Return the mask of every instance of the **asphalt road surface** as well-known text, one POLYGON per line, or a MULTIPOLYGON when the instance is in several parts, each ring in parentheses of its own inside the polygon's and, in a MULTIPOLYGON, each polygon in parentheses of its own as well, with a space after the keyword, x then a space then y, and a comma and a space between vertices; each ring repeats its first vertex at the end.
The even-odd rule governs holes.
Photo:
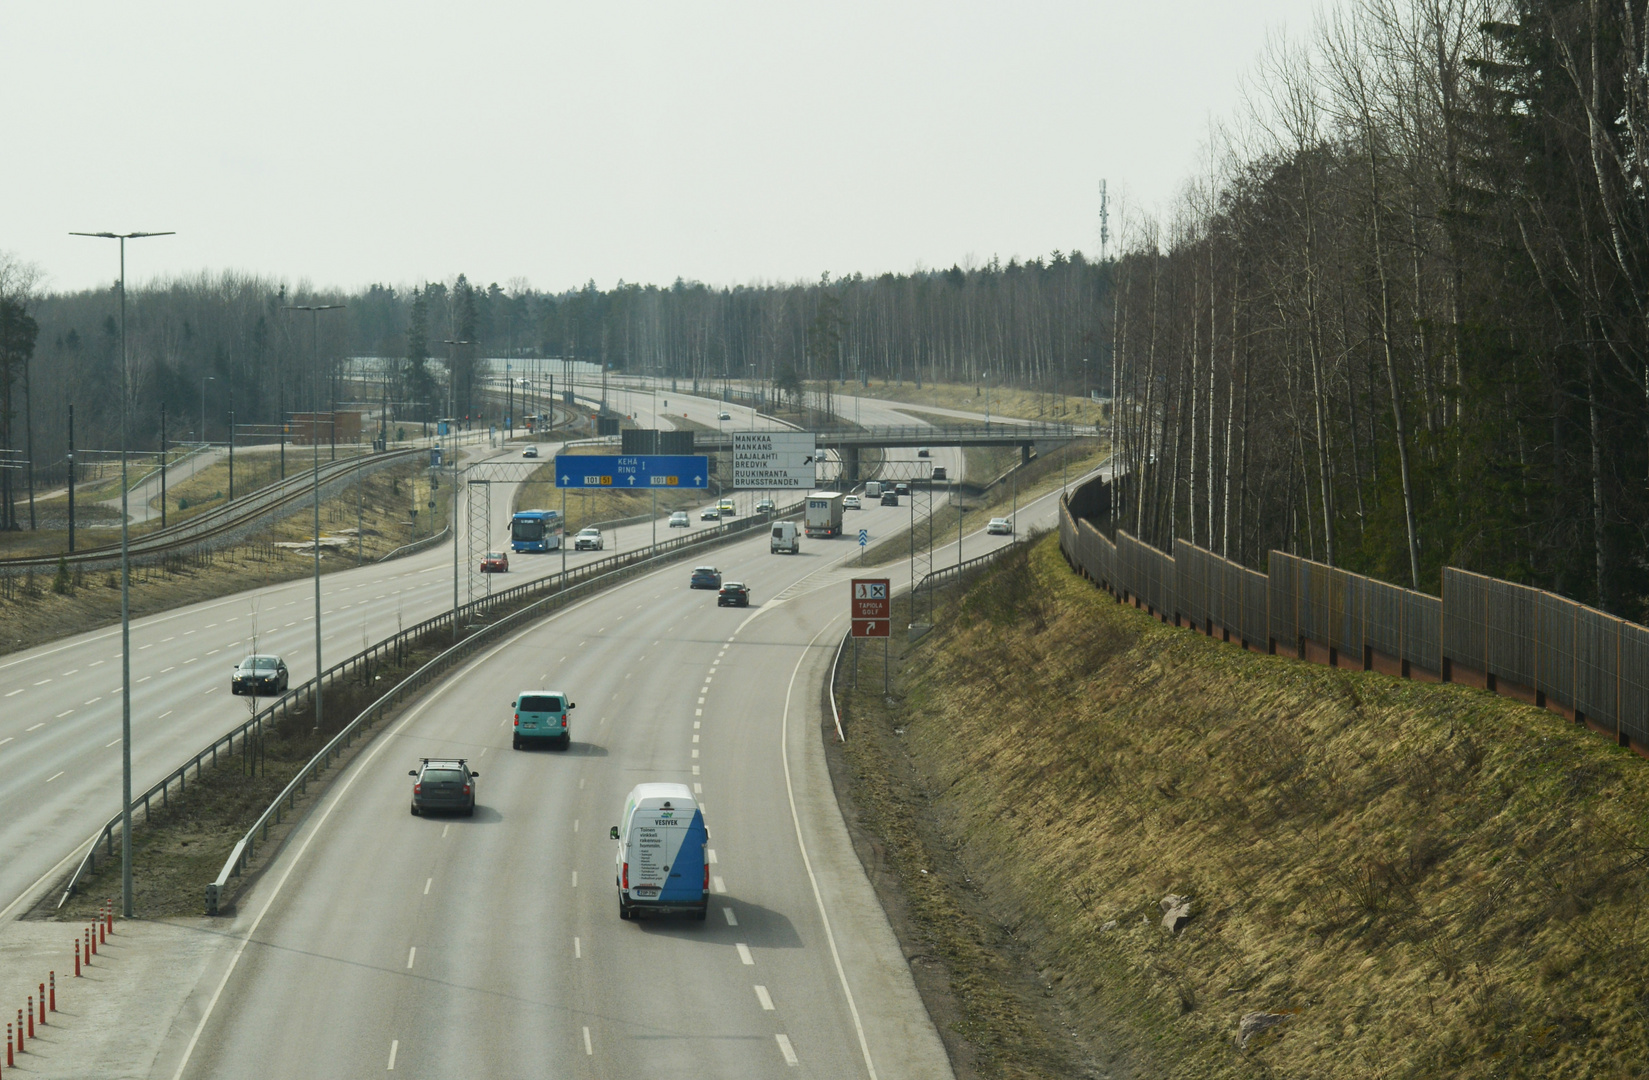
MULTIPOLYGON (((714 593, 688 589, 688 565, 672 566, 622 585, 517 634, 467 665, 395 723, 309 816, 281 859, 241 903, 232 936, 244 939, 229 965, 198 986, 184 1020, 192 1029, 179 1077, 307 1077, 395 1072, 418 1076, 946 1077, 950 1066, 843 828, 822 759, 820 690, 845 627, 851 576, 900 576, 898 567, 858 572, 850 540, 805 541, 801 557, 770 555, 763 536, 721 549, 712 561, 753 588, 752 608, 717 608, 714 593), (630 787, 649 780, 693 784, 710 830, 712 901, 708 922, 680 916, 621 922, 616 909, 614 843, 606 836, 630 787), (479 774, 475 817, 411 816, 409 768, 434 756, 463 756, 479 774), (510 699, 524 689, 562 689, 576 702, 570 750, 511 750, 510 699)), ((908 524, 908 510, 876 507, 851 518, 882 536, 908 524)), ((1052 496, 1023 507, 1024 521, 1052 521, 1052 496)), ((972 534, 967 555, 1007 540, 972 534)))
MULTIPOLYGON (((42 876, 63 872, 91 834, 119 808, 121 713, 121 642, 117 625, 0 658, 0 840, 9 856, 0 862, 0 916, 12 914, 16 904, 42 876)), ((252 650, 283 655, 295 686, 315 674, 313 579, 302 578, 136 620, 132 625, 132 705, 134 794, 247 716, 252 699, 229 694, 231 669, 252 650)), ((453 548, 445 543, 405 558, 326 574, 322 579, 323 660, 328 666, 393 633, 452 608, 453 548)), ((566 554, 569 567, 648 545, 655 531, 651 521, 608 531, 605 551, 566 554)), ((561 554, 513 556, 510 574, 492 576, 501 588, 560 571, 561 554)), ((504 546, 513 484, 493 494, 494 544, 504 546)), ((468 600, 467 561, 459 566, 461 599, 468 600)), ((743 513, 750 513, 756 496, 740 492, 743 513)), ((660 525, 659 539, 681 534, 660 525)), ((694 517, 692 532, 705 527, 694 517)))
MULTIPOLYGON (((121 713, 120 632, 108 627, 0 658, 0 840, 9 856, 0 862, 0 917, 13 915, 26 895, 81 856, 85 842, 119 806, 121 713)), ((298 579, 136 620, 132 625, 133 789, 137 793, 246 716, 252 701, 229 694, 229 672, 252 649, 283 655, 296 685, 315 673, 313 581, 298 579)), ((334 663, 399 630, 450 609, 453 598, 453 548, 444 544, 402 559, 326 574, 322 580, 323 663, 334 663)), ((566 553, 568 567, 646 545, 680 532, 647 522, 609 530, 604 552, 566 553)), ((561 570, 563 559, 554 554, 512 557, 510 574, 497 578, 502 587, 561 570)), ((706 399, 671 396, 671 411, 711 425, 721 405, 706 399)), ((493 495, 493 546, 503 547, 514 486, 502 484, 493 495)), ((738 492, 741 514, 749 514, 762 492, 738 492)), ((520 444, 505 444, 495 460, 520 460, 520 444)), ((468 600, 467 549, 460 564, 461 600, 468 600)), ((555 452, 555 444, 540 444, 545 461, 555 452)), ((694 512, 692 530, 704 528, 694 512)))

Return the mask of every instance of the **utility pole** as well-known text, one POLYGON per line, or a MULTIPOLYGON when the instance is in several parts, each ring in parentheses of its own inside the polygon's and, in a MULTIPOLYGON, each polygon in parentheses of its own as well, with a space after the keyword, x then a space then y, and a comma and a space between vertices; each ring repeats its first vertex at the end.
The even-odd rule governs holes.
POLYGON ((1099 215, 1100 225, 1100 240, 1101 262, 1106 261, 1109 237, 1108 219, 1109 221, 1107 182, 1104 178, 1099 181, 1100 205, 1099 215))
POLYGON ((128 400, 129 390, 124 247, 126 240, 175 234, 171 232, 135 232, 124 234, 102 232, 70 234, 117 239, 120 247, 120 276, 119 280, 121 361, 120 399, 121 461, 121 572, 122 702, 122 902, 124 918, 133 918, 134 904, 132 878, 131 817, 132 754, 131 749, 131 664, 129 588, 130 581, 128 460, 128 400))
POLYGON ((161 527, 165 529, 167 522, 167 466, 168 462, 167 453, 167 426, 166 407, 163 401, 160 408, 161 431, 161 456, 160 460, 161 472, 161 527))
POLYGON ((451 456, 452 480, 449 490, 453 540, 453 598, 452 633, 453 643, 457 642, 459 634, 459 581, 460 577, 459 520, 458 462, 453 429, 455 402, 456 348, 473 345, 471 341, 449 339, 442 342, 449 345, 448 384, 448 450, 451 456))
MULTIPOLYGON (((319 406, 321 394, 321 382, 316 376, 314 390, 314 410, 311 416, 311 440, 313 448, 313 500, 314 528, 313 559, 316 668, 314 698, 314 729, 321 730, 323 718, 322 675, 323 669, 320 550, 321 530, 320 526, 319 443, 319 406)), ((321 305, 289 305, 285 310, 308 311, 312 314, 312 368, 318 376, 318 314, 322 311, 343 309, 344 305, 338 304, 321 305)))
MULTIPOLYGON (((68 406, 68 450, 67 454, 68 472, 68 551, 72 554, 75 550, 75 484, 76 480, 74 454, 74 407, 71 402, 68 406)), ((164 445, 164 420, 163 422, 163 447, 164 445)), ((164 498, 162 505, 164 514, 164 498)))

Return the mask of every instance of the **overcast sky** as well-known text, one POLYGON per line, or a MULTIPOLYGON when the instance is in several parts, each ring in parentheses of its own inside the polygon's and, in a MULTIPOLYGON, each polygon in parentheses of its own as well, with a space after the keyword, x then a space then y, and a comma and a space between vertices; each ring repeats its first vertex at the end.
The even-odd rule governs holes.
POLYGON ((1054 3, 780 3, 449 2, 210 3, 0 3, 0 99, 6 127, 0 182, 0 248, 39 265, 56 290, 106 284, 117 275, 113 243, 66 236, 70 230, 176 230, 178 235, 128 245, 132 280, 229 268, 342 287, 449 279, 461 270, 482 283, 523 278, 542 289, 690 278, 721 284, 891 271, 1098 247, 1098 180, 1143 205, 1168 205, 1193 166, 1210 118, 1231 115, 1269 29, 1305 34, 1320 0, 1095 0, 1054 3))

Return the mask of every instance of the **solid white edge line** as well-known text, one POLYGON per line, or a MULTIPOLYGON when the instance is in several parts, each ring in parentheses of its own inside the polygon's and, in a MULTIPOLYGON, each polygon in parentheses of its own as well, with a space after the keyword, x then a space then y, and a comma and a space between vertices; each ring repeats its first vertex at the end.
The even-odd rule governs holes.
POLYGON ((596 599, 592 597, 561 610, 542 622, 535 622, 483 654, 462 665, 439 683, 391 730, 384 731, 366 758, 354 763, 350 775, 291 859, 265 904, 237 948, 223 976, 204 1009, 172 1079, 181 1080, 219 1000, 248 945, 312 842, 320 834, 331 815, 343 801, 357 779, 366 773, 371 761, 407 726, 450 689, 464 673, 485 662, 526 635, 542 628, 543 624, 596 599))
MULTIPOLYGON (((841 618, 837 615, 818 631, 803 650, 793 670, 787 691, 781 723, 781 756, 789 805, 799 849, 810 883, 838 977, 852 1017, 864 1061, 870 1080, 878 1080, 860 1015, 848 982, 822 895, 803 839, 788 760, 788 724, 795 683, 801 667, 815 643, 841 618)), ((781 1047, 788 1048, 788 1040, 780 1034, 781 1047)), ((793 1051, 786 1058, 793 1064, 793 1051)))

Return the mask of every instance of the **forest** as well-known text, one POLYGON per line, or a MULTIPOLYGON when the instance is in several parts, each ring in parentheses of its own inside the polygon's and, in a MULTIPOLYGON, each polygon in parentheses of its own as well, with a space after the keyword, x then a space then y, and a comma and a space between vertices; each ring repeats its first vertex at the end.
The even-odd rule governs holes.
MULTIPOLYGON (((519 280, 481 286, 468 279, 334 292, 230 273, 134 284, 127 298, 131 446, 153 449, 166 407, 171 439, 226 439, 231 408, 241 429, 337 400, 341 358, 387 357, 396 416, 482 415, 480 358, 569 358, 634 373, 759 379, 783 392, 854 380, 1003 384, 1114 400, 1104 423, 1127 468, 1117 524, 1162 547, 1180 536, 1257 568, 1277 548, 1435 593, 1444 564, 1548 588, 1641 619, 1649 593, 1649 87, 1649 13, 1622 0, 1346 0, 1304 36, 1275 36, 1243 86, 1242 109, 1211 129, 1191 176, 1161 208, 1122 207, 1118 241, 1099 258, 1074 250, 895 273, 829 272, 810 282, 714 285, 691 281, 540 292, 519 280), (290 309, 319 302, 345 305, 316 315, 290 309)), ((60 294, 40 287, 36 268, 0 256, 0 435, 12 460, 60 470, 72 403, 81 445, 117 446, 120 364, 116 288, 60 294)), ((5 525, 16 526, 23 469, 6 469, 5 525)))

